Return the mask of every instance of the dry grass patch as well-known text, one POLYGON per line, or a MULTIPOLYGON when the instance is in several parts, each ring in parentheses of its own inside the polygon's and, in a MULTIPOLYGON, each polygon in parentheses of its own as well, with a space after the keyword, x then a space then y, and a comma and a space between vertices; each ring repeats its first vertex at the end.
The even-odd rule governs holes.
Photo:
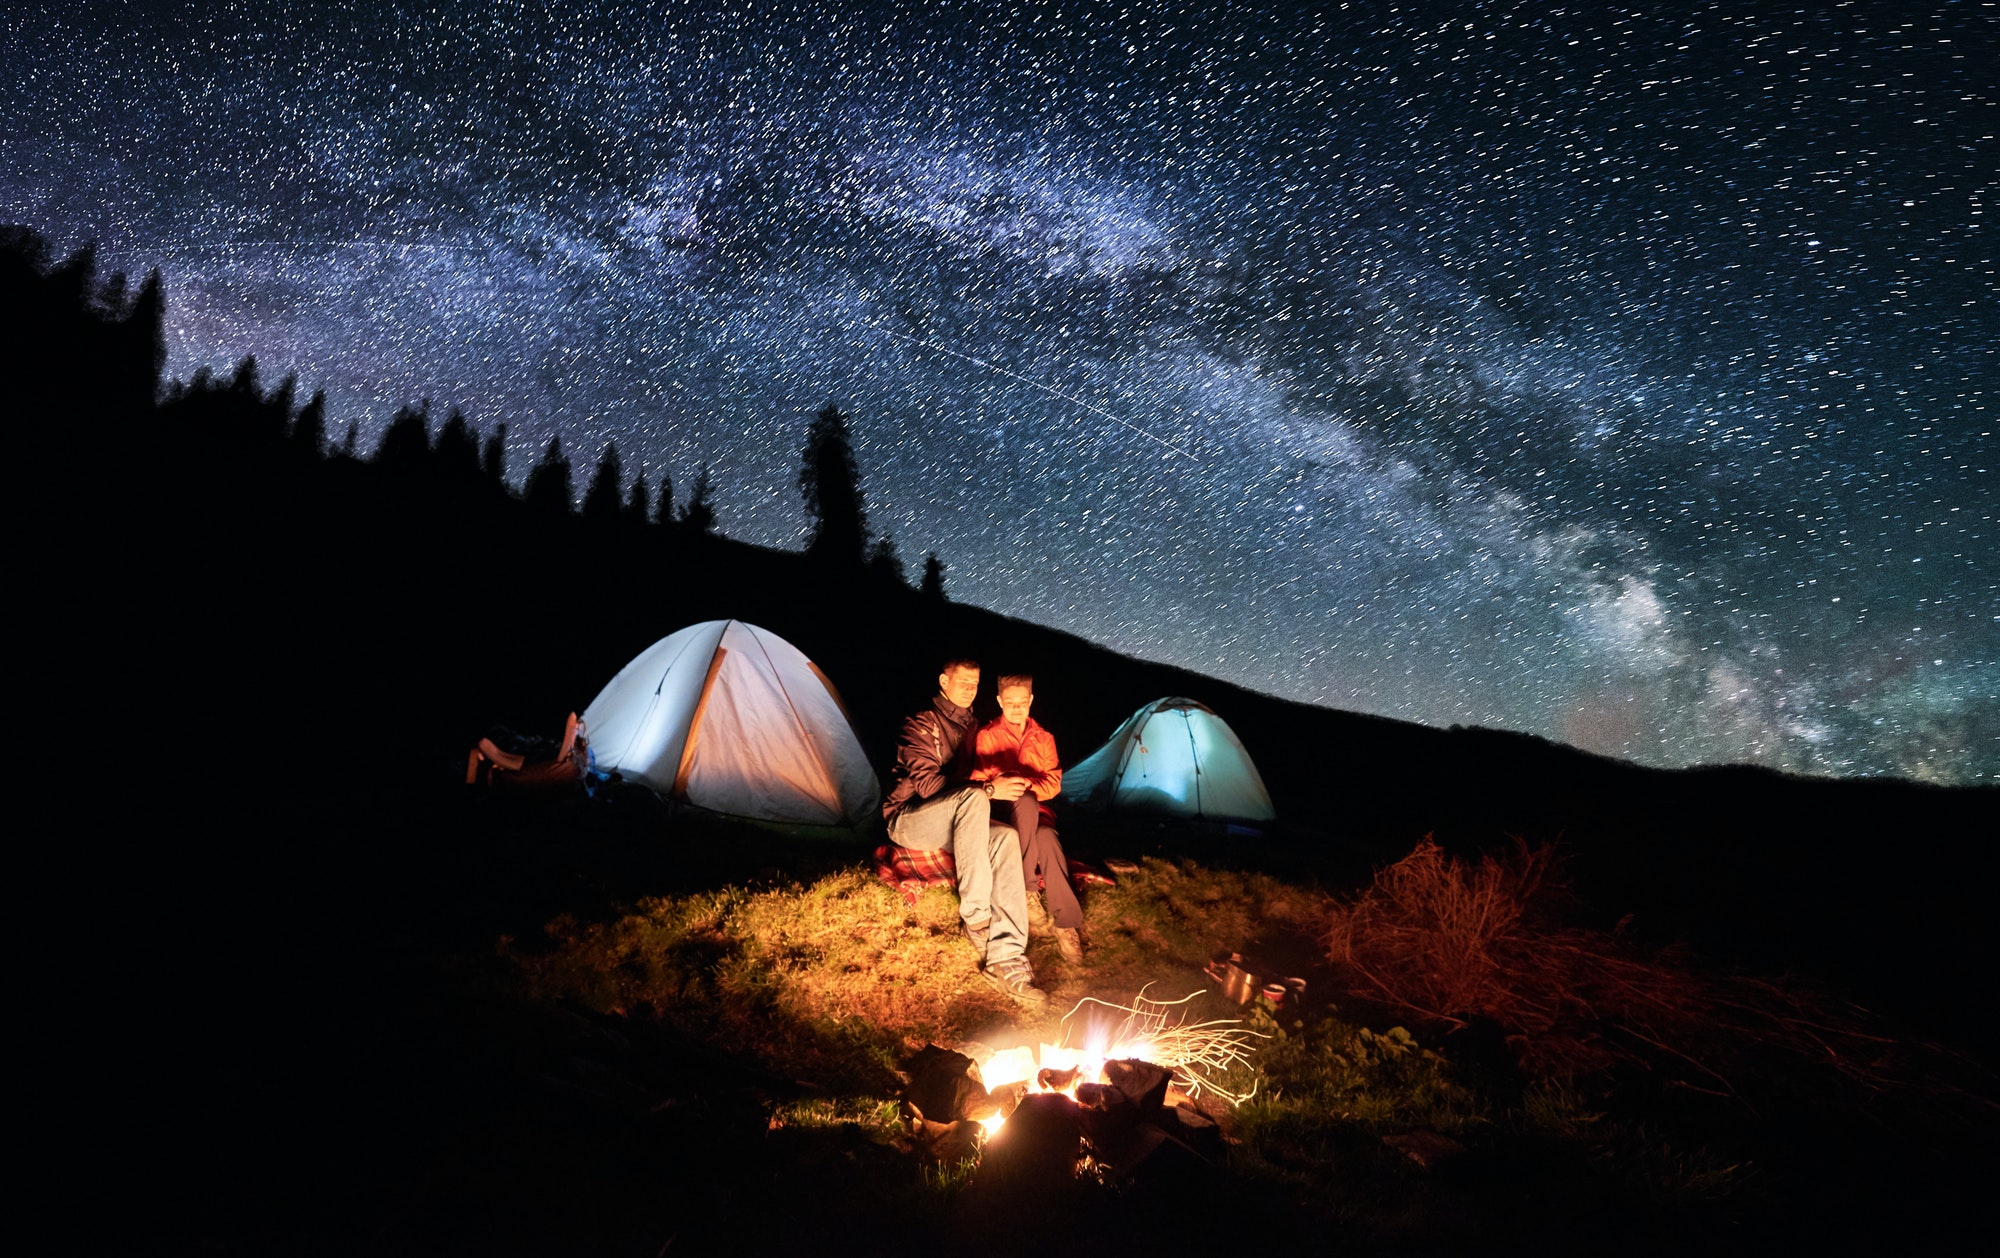
POLYGON ((1674 951, 1643 951, 1618 934, 1569 926, 1561 919, 1569 900, 1553 848, 1517 843, 1513 851, 1469 861, 1450 857, 1428 838, 1400 861, 1379 871, 1372 886, 1356 897, 1326 906, 1320 929, 1330 959, 1343 968, 1352 992, 1405 1011, 1422 1028, 1455 1029, 1482 1018, 1501 1027, 1524 1067, 1540 1077, 1559 1079, 1630 1065, 1674 1072, 1683 1086, 1734 1095, 1740 1075, 1812 1063, 1870 1091, 1896 1086, 1906 1078, 1905 1049, 1928 1050, 1871 1032, 1853 1007, 1785 982, 1700 972, 1674 951))
POLYGON ((751 1057, 770 1070, 826 1087, 892 1092, 894 1063, 910 1048, 926 1042, 958 1043, 1005 1025, 1033 1034, 1061 1011, 1029 1014, 979 980, 969 947, 959 934, 956 898, 940 888, 924 893, 913 906, 861 869, 834 874, 812 885, 752 892, 734 888, 701 895, 645 900, 632 912, 602 924, 561 918, 545 927, 546 948, 506 947, 536 997, 576 999, 601 1011, 654 1017, 719 1050, 751 1057))

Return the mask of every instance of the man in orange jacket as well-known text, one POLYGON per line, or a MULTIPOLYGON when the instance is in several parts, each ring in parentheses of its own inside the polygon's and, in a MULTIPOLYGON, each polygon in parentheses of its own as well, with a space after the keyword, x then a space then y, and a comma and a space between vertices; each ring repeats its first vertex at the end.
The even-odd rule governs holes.
POLYGON ((1040 878, 1059 951, 1065 962, 1080 966, 1083 961, 1081 930, 1084 915, 1068 875, 1067 863, 1051 815, 1042 804, 1061 791, 1062 774, 1054 738, 1029 715, 1033 699, 1031 675, 1001 675, 996 686, 1003 715, 977 730, 971 780, 1023 786, 1011 803, 1000 802, 1009 792, 1001 791, 994 797, 993 820, 1011 823, 1019 838, 1027 891, 1031 897, 1040 878))

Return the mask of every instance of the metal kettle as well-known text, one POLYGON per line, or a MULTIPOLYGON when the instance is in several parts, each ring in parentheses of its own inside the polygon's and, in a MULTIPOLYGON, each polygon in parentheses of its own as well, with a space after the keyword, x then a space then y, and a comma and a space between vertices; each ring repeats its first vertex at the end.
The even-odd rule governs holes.
POLYGON ((1260 987, 1257 977, 1243 967, 1241 953, 1216 953, 1205 972, 1221 984, 1223 997, 1239 1005, 1246 1004, 1257 995, 1260 987))

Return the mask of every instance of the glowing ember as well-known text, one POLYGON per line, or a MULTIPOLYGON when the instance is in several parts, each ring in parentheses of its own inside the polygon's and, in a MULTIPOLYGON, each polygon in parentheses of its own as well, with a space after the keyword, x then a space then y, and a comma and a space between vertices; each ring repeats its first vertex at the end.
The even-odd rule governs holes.
MULTIPOLYGON (((1151 1062, 1172 1072, 1174 1085, 1191 1099, 1207 1092, 1234 1106, 1254 1095, 1255 1085, 1242 1093, 1226 1089, 1216 1081, 1247 1061, 1253 1040, 1263 1035, 1243 1028, 1236 1019, 1186 1023, 1169 1022, 1171 1012, 1200 993, 1169 1002, 1148 1000, 1143 991, 1127 1006, 1087 997, 1063 1017, 1063 1041, 1071 1039, 1071 1019, 1088 1005, 1097 1007, 1081 1021, 1081 1045, 1041 1043, 1035 1050, 1024 1046, 998 1051, 979 1067, 981 1080, 991 1093, 1019 1084, 1029 1093, 1058 1091, 1073 1098, 1080 1083, 1107 1083, 1105 1061, 1134 1060, 1151 1062), (1097 1012, 1121 1014, 1115 1024, 1097 1012)), ((998 1113, 980 1120, 990 1136, 1003 1126, 1006 1115, 998 1113)))

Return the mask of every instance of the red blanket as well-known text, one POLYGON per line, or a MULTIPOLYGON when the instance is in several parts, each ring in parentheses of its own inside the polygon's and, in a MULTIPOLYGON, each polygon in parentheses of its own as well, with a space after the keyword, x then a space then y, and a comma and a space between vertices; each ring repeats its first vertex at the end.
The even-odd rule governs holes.
MULTIPOLYGON (((955 861, 949 852, 941 850, 930 851, 911 849, 888 843, 876 847, 873 856, 874 869, 880 879, 899 890, 908 904, 913 904, 923 889, 932 885, 956 887, 955 861)), ((1068 867, 1072 884, 1109 887, 1115 885, 1115 879, 1087 862, 1071 859, 1068 867)))
POLYGON ((907 904, 913 904, 923 889, 930 885, 956 886, 956 871, 952 854, 942 850, 929 851, 906 848, 889 842, 875 848, 873 863, 877 876, 900 891, 907 904))

